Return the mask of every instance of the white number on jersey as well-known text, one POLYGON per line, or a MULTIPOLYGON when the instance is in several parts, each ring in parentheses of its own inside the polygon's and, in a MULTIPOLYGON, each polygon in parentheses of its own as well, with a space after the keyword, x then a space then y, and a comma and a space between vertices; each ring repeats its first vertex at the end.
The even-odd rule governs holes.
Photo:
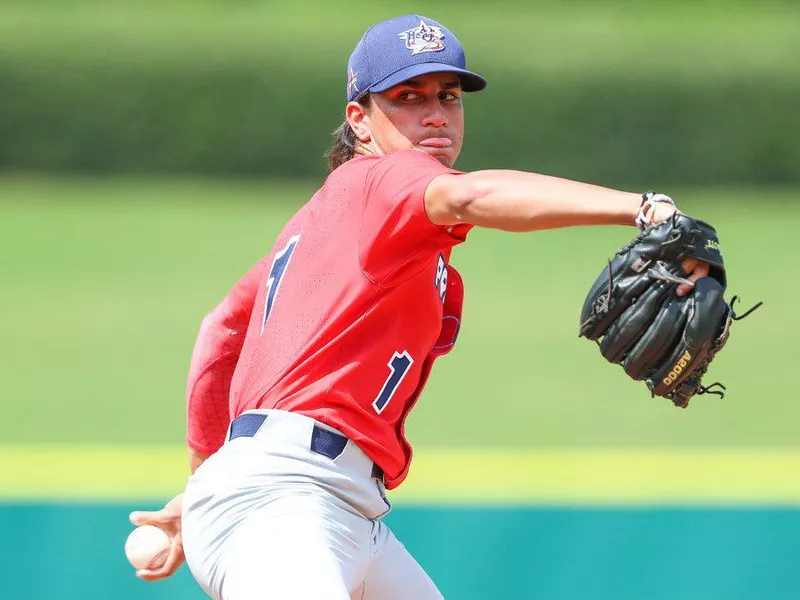
POLYGON ((434 285, 438 288, 439 296, 442 303, 444 303, 447 288, 448 268, 442 253, 440 253, 437 264, 437 268, 434 285))

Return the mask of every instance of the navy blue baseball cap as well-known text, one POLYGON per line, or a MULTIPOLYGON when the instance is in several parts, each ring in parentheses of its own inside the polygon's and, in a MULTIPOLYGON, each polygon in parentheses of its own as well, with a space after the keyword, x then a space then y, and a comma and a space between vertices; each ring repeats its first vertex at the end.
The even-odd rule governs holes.
POLYGON ((457 74, 461 81, 463 92, 481 91, 488 84, 483 77, 466 69, 466 60, 463 48, 455 36, 446 28, 432 19, 418 15, 406 15, 379 23, 366 31, 356 46, 349 60, 346 93, 348 101, 353 101, 368 92, 382 92, 404 81, 427 73, 450 72, 457 74))

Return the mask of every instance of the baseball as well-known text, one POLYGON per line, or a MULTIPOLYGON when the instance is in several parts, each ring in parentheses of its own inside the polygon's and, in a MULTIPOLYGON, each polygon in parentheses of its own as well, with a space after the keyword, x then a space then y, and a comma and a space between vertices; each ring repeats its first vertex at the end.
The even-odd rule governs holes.
POLYGON ((137 570, 144 569, 157 569, 163 565, 169 553, 171 545, 169 535, 156 526, 144 525, 133 530, 128 537, 125 544, 125 552, 129 561, 137 570))

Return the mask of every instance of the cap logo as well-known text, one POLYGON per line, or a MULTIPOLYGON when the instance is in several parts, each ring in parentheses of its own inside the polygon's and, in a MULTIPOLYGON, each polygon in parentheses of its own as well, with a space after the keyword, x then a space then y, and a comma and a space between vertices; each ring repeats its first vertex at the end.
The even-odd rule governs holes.
POLYGON ((405 42, 406 49, 412 50, 412 55, 416 55, 425 52, 435 52, 444 50, 444 36, 440 27, 430 26, 421 20, 419 26, 405 31, 397 35, 405 42))
POLYGON ((357 95, 360 91, 357 86, 357 73, 350 69, 348 82, 347 87, 348 95, 351 96, 357 95))

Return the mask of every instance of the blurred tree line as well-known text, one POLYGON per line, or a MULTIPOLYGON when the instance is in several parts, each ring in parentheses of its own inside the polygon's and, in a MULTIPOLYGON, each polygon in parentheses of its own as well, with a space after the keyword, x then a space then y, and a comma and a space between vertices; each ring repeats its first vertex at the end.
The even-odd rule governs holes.
POLYGON ((457 34, 467 50, 468 65, 488 78, 488 90, 465 98, 467 140, 459 167, 466 170, 494 167, 521 168, 607 184, 649 186, 664 183, 800 183, 800 60, 800 10, 782 2, 766 4, 615 2, 538 4, 443 2, 435 6, 411 2, 408 6, 353 1, 348 10, 316 0, 301 3, 195 2, 166 4, 96 3, 0 3, 0 168, 26 170, 301 177, 325 175, 324 149, 343 115, 346 61, 366 26, 399 13, 417 11, 443 22, 457 34))

